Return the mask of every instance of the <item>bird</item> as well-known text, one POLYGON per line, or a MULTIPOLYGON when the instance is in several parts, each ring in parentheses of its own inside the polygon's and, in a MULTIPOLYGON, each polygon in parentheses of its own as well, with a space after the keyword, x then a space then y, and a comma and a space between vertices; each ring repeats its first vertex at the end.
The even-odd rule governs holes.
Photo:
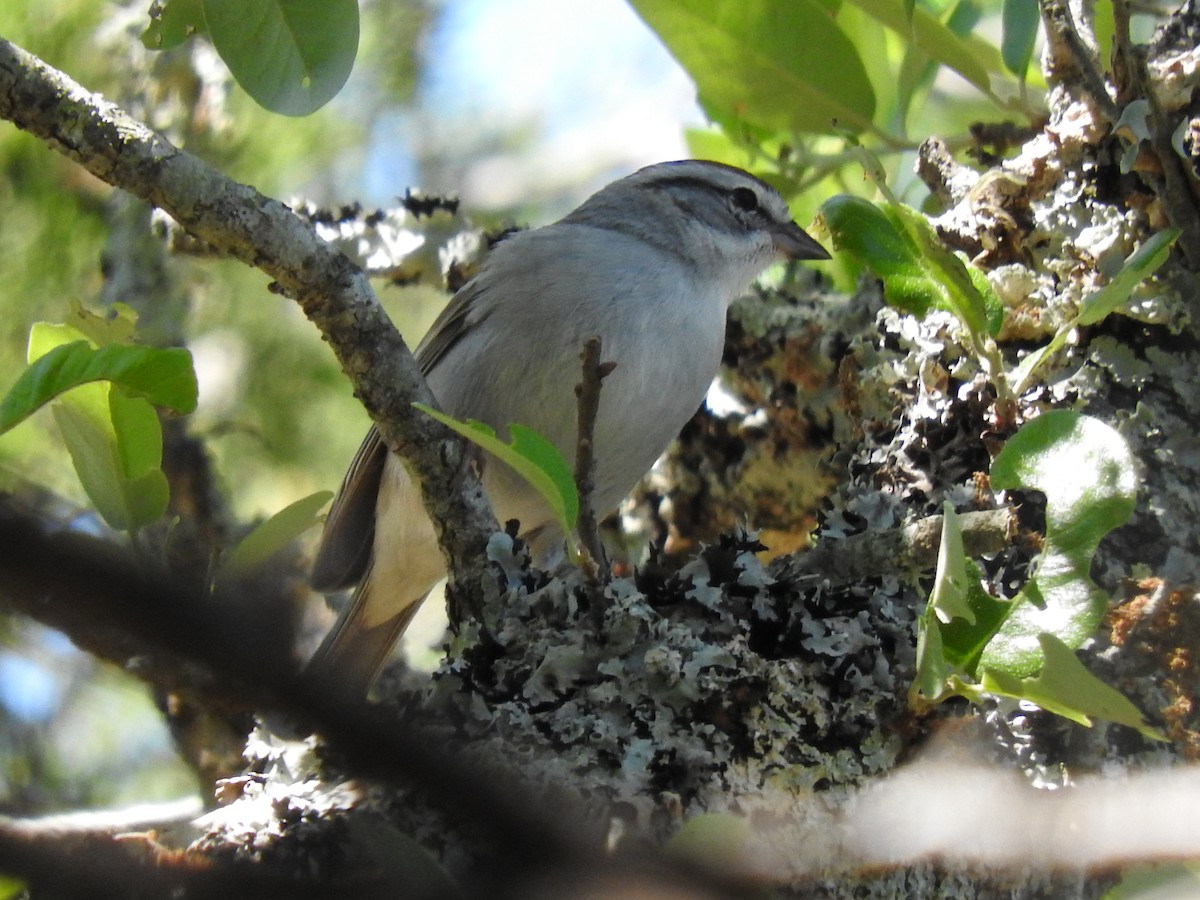
MULTIPOLYGON (((599 336, 605 361, 616 364, 602 382, 593 435, 593 508, 599 516, 611 512, 647 472, 703 402, 721 361, 728 308, 773 261, 829 259, 827 251, 794 222, 784 199, 772 186, 742 169, 709 160, 680 160, 650 165, 605 186, 557 222, 507 237, 493 248, 478 271, 449 301, 415 351, 415 358, 443 412, 460 420, 476 419, 490 426, 506 441, 510 424, 519 423, 551 441, 568 460, 575 457, 580 353, 588 339, 599 336)), ((309 580, 316 591, 330 593, 354 587, 350 600, 306 667, 306 675, 350 696, 365 695, 426 595, 445 574, 444 560, 417 488, 402 463, 371 426, 328 514, 309 580)), ((503 461, 485 459, 481 481, 499 522, 519 520, 519 532, 536 555, 552 553, 564 539, 546 502, 503 461)))

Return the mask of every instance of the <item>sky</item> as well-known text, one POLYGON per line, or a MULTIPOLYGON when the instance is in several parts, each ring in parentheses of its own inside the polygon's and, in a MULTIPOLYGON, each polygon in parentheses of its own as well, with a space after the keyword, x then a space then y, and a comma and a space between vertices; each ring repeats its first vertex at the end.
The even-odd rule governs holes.
POLYGON ((364 176, 364 193, 374 201, 395 196, 397 183, 420 183, 429 190, 458 192, 469 209, 507 208, 543 198, 563 213, 600 185, 649 163, 685 156, 684 125, 702 123, 691 80, 624 0, 446 0, 424 47, 424 72, 418 94, 418 109, 388 116, 375 128, 364 176), (465 150, 477 158, 464 170, 450 164, 437 171, 418 171, 411 158, 422 150, 440 159, 465 150))

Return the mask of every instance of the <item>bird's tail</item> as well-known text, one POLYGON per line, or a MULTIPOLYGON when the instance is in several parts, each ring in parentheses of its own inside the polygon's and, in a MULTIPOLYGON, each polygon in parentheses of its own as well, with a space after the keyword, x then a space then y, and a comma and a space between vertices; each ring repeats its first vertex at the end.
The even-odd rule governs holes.
POLYGON ((366 695, 399 639, 414 617, 424 598, 419 598, 394 615, 376 624, 367 624, 366 617, 368 595, 372 588, 371 578, 367 577, 359 585, 348 604, 307 664, 303 677, 320 690, 360 699, 366 695))

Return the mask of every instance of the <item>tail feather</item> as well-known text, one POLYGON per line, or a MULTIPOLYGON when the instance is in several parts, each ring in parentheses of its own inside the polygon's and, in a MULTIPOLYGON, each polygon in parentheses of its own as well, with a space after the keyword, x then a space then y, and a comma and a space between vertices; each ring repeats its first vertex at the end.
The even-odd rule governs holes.
POLYGON ((421 604, 421 598, 405 607, 397 614, 373 626, 364 625, 366 592, 370 590, 370 579, 366 579, 359 587, 306 666, 304 677, 322 690, 357 698, 364 697, 391 654, 396 643, 412 620, 421 604))

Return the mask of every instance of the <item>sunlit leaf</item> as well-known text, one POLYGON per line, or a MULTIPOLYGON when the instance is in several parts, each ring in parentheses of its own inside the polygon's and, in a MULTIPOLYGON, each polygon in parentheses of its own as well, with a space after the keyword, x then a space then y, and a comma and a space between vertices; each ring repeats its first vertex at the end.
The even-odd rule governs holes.
POLYGON ((991 466, 991 486, 1001 490, 1037 490, 1046 495, 1046 535, 1034 576, 1013 602, 1012 612, 982 654, 981 665, 1018 677, 1032 675, 1040 669, 1043 661, 1038 635, 1049 633, 1072 649, 1079 646, 1096 630, 1110 598, 1092 582, 1088 570, 1101 538, 1127 521, 1133 510, 1137 483, 1132 453, 1119 433, 1099 420, 1068 410, 1050 411, 1029 422, 1008 440, 991 466))
POLYGON ((357 52, 359 37, 359 12, 356 0, 202 0, 206 25, 214 46, 240 86, 263 107, 283 115, 304 116, 318 109, 338 93, 351 72, 357 52))
MULTIPOLYGON (((120 437, 109 418, 92 414, 88 404, 81 403, 78 395, 52 406, 54 417, 72 460, 73 465, 88 497, 108 524, 115 529, 133 531, 156 520, 165 512, 168 496, 168 486, 164 473, 156 468, 131 478, 125 470, 121 442, 136 439, 128 436, 120 437)), ((97 392, 110 393, 109 386, 95 385, 97 392)))
POLYGON ((980 657, 985 646, 991 641, 1010 610, 1011 605, 1008 601, 996 599, 983 587, 981 570, 973 560, 966 560, 967 588, 965 602, 972 612, 973 621, 969 621, 964 617, 956 618, 939 626, 943 651, 947 663, 968 676, 975 677, 980 657))
POLYGON ((1019 678, 1007 673, 984 667, 982 685, 988 692, 1030 702, 1049 712, 1062 716, 1085 726, 1090 726, 1094 717, 1130 727, 1153 739, 1166 740, 1165 736, 1148 725, 1137 707, 1118 691, 1095 676, 1080 662, 1071 648, 1051 634, 1039 634, 1038 643, 1045 662, 1038 675, 1028 678, 1019 678))
POLYGON ((909 40, 932 58, 954 70, 981 91, 990 92, 990 80, 987 70, 968 46, 933 14, 919 4, 913 9, 911 21, 906 13, 904 0, 849 0, 862 8, 903 38, 909 40))
POLYGON ((915 243, 887 217, 880 207, 863 198, 842 194, 829 199, 821 207, 819 217, 822 227, 828 232, 837 251, 848 253, 872 270, 883 281, 885 296, 889 303, 921 317, 937 302, 940 289, 930 281, 915 243))
POLYGON ((633 7, 694 79, 698 92, 708 105, 724 108, 726 114, 772 130, 828 133, 836 124, 858 132, 870 128, 875 110, 875 95, 853 42, 835 23, 827 6, 815 0, 630 0, 633 7))
POLYGON ((969 586, 961 528, 958 517, 949 500, 943 503, 943 523, 934 584, 929 603, 941 623, 947 623, 959 617, 973 624, 975 616, 966 599, 969 586))
POLYGON ((838 194, 822 205, 819 217, 837 249, 849 253, 873 271, 883 281, 885 297, 889 303, 917 315, 924 315, 931 306, 951 311, 974 333, 980 336, 996 332, 1002 320, 1002 307, 982 273, 973 274, 963 262, 943 245, 924 216, 908 207, 895 203, 878 206, 862 198, 838 194))
POLYGON ((500 440, 491 426, 475 420, 461 422, 423 404, 414 402, 414 406, 493 455, 510 466, 538 491, 559 520, 565 534, 571 533, 578 518, 579 499, 572 471, 555 445, 535 431, 519 424, 510 424, 511 444, 500 440))
POLYGON ((94 349, 87 341, 76 341, 56 347, 35 360, 19 378, 0 403, 0 434, 8 430, 48 402, 64 392, 89 382, 110 381, 129 394, 142 397, 153 404, 185 413, 195 410, 197 387, 190 353, 185 349, 114 345, 94 349))

